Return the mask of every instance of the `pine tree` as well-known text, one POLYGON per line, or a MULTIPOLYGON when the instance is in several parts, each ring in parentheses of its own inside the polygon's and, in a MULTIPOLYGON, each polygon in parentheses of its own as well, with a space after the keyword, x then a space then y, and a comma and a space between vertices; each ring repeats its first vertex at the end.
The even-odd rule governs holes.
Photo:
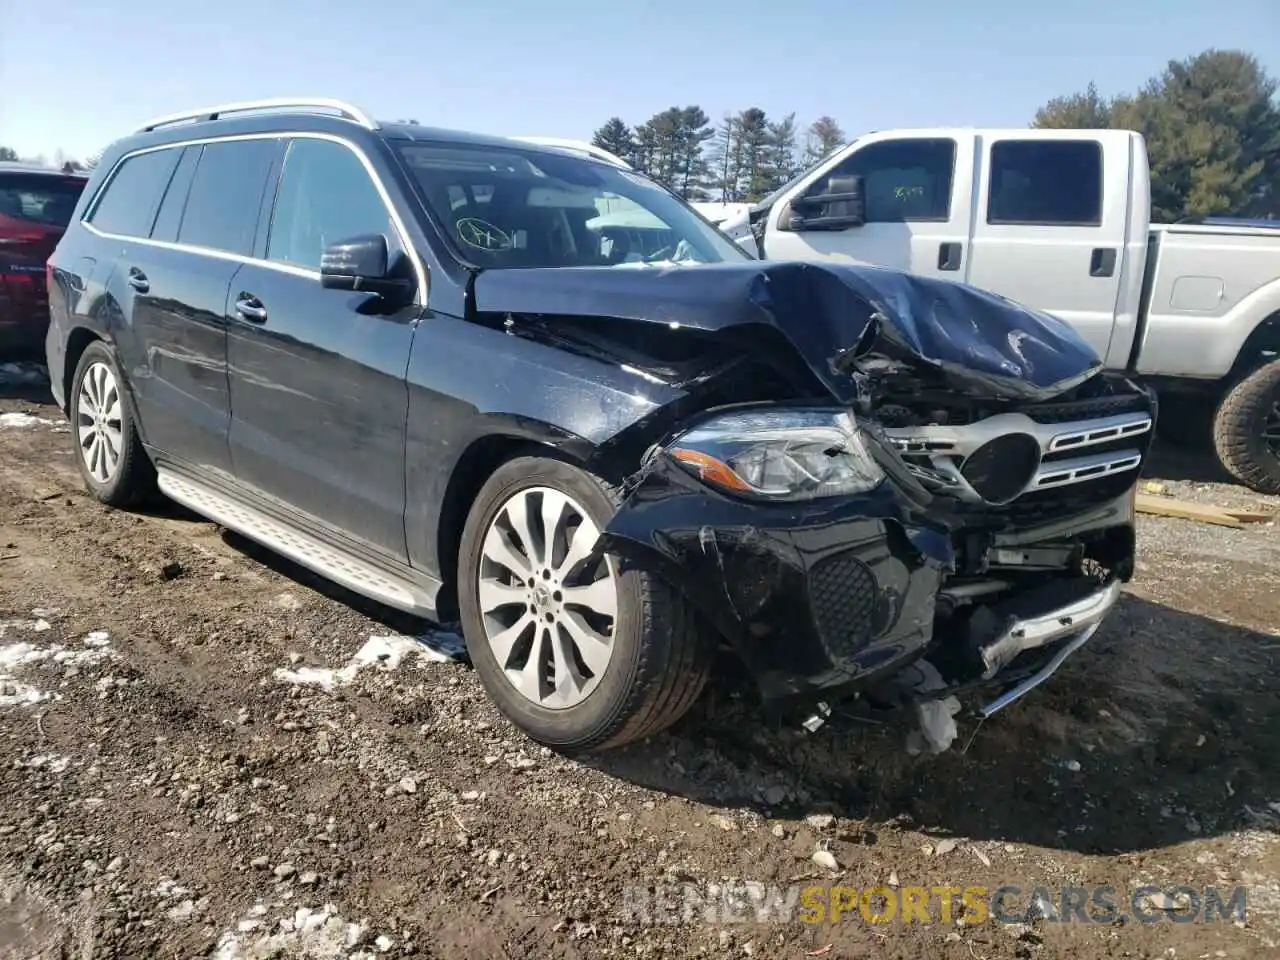
POLYGON ((803 167, 811 166, 832 153, 846 142, 846 135, 835 119, 825 115, 812 122, 806 131, 803 167))
POLYGON ((611 117, 603 126, 596 130, 592 138, 593 145, 599 147, 628 162, 633 160, 636 146, 633 131, 620 117, 611 117))

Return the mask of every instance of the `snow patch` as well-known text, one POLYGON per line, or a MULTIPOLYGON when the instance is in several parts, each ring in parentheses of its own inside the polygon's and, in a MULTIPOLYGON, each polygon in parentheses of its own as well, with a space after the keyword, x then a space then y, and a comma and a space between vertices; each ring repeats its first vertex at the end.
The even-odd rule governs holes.
POLYGON ((284 956, 300 958, 346 958, 350 960, 372 960, 378 955, 376 951, 359 948, 366 935, 364 924, 347 922, 332 903, 319 908, 301 906, 273 921, 267 920, 267 907, 260 902, 230 930, 224 931, 219 938, 213 956, 215 960, 262 960, 266 958, 284 956))
POLYGON ((416 637, 397 635, 373 636, 359 649, 344 668, 301 667, 296 669, 276 669, 275 674, 277 680, 286 683, 319 687, 328 691, 352 683, 360 672, 370 668, 388 672, 398 669, 406 659, 416 657, 435 662, 448 662, 460 660, 464 656, 465 647, 461 638, 454 634, 439 632, 416 637))
POLYGON ((42 425, 57 426, 59 421, 47 419, 20 412, 10 412, 8 413, 0 413, 0 428, 28 428, 42 425))
POLYGON ((58 774, 65 772, 71 763, 70 758, 51 754, 46 754, 33 757, 26 761, 21 763, 23 767, 31 769, 45 769, 53 773, 58 774))
POLYGON ((48 630, 51 626, 48 621, 42 618, 34 620, 20 620, 0 621, 0 639, 4 638, 9 630, 36 632, 43 632, 48 630))
MULTIPOLYGON (((110 637, 106 631, 93 631, 82 640, 83 648, 73 648, 58 644, 40 646, 24 641, 0 644, 0 707, 36 704, 49 700, 53 696, 19 680, 17 675, 22 669, 46 662, 50 662, 66 667, 78 667, 96 664, 114 656, 110 646, 110 637)), ((10 621, 0 625, 0 639, 8 628, 17 627, 40 633, 49 628, 47 622, 40 620, 33 622, 10 621)))
POLYGON ((51 695, 29 685, 4 676, 0 674, 0 707, 4 707, 39 704, 49 699, 51 695))

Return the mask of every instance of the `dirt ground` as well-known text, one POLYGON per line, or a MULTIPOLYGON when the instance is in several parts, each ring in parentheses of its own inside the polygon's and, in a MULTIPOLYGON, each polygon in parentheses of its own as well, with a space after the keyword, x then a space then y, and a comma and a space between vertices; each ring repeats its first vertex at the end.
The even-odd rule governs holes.
MULTIPOLYGON (((355 598, 177 508, 137 516, 106 509, 87 497, 74 468, 70 432, 38 379, 12 367, 0 379, 0 794, 0 958, 375 957, 895 957, 936 958, 1261 957, 1280 948, 1280 705, 1275 684, 1280 643, 1280 541, 1275 524, 1232 529, 1143 517, 1139 574, 1106 627, 1045 686, 979 727, 965 714, 956 748, 938 758, 907 755, 903 730, 842 712, 814 735, 764 712, 730 668, 674 731, 583 764, 531 745, 494 711, 450 635, 355 598), (960 902, 944 921, 939 893, 909 922, 870 923, 855 906, 835 924, 749 909, 642 914, 634 888, 741 892, 745 881, 779 888, 884 886, 903 903, 908 887, 1019 887, 1004 903, 1023 922, 963 922, 960 902), (1115 915, 1063 923, 1053 912, 1063 887, 1114 887, 1115 915), (1206 920, 1175 888, 1246 888, 1246 915, 1206 920), (1134 899, 1156 923, 1134 916, 1134 899)), ((1179 497, 1280 511, 1280 504, 1220 482, 1193 457, 1159 454, 1148 471, 1179 497)), ((877 894, 867 912, 889 910, 877 894)))

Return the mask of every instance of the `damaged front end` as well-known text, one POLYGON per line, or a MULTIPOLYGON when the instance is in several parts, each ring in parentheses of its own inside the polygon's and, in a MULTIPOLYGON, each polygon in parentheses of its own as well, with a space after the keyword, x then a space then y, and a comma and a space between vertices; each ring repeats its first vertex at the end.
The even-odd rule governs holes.
POLYGON ((476 296, 481 310, 506 314, 508 330, 599 356, 670 352, 673 337, 690 338, 718 360, 698 378, 680 380, 685 400, 664 405, 601 447, 600 456, 635 460, 638 443, 647 447, 639 469, 628 472, 623 505, 602 535, 602 546, 627 562, 663 572, 734 647, 768 699, 801 697, 817 707, 810 728, 818 726, 834 696, 852 692, 881 709, 915 708, 920 720, 919 746, 940 751, 952 742, 958 697, 973 697, 987 717, 1041 683, 1097 630, 1134 570, 1134 489, 1157 416, 1153 394, 1105 372, 1093 351, 1063 322, 970 287, 868 268, 773 263, 621 272, 557 270, 552 277, 503 278, 476 296))

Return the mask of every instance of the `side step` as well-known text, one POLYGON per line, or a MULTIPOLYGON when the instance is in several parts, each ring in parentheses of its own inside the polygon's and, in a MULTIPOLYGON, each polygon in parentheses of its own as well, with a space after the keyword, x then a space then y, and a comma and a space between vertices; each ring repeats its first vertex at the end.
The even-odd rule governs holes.
POLYGON ((388 606, 420 616, 431 617, 435 615, 435 596, 440 583, 431 578, 388 570, 382 565, 363 560, 317 537, 188 476, 159 466, 157 470, 158 488, 168 497, 197 513, 258 543, 351 590, 388 606))

